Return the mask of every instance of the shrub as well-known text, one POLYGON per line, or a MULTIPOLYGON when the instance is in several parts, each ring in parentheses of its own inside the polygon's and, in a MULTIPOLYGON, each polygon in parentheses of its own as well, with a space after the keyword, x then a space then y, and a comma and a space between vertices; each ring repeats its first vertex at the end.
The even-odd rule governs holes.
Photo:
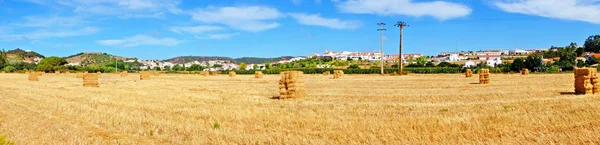
POLYGON ((7 66, 2 69, 2 70, 6 72, 12 72, 16 70, 16 68, 12 66, 7 66))

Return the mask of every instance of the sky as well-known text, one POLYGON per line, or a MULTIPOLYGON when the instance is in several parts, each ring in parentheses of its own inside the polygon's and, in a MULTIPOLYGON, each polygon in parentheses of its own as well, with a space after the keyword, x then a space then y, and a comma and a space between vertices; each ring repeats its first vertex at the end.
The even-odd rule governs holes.
POLYGON ((525 49, 548 48, 552 46, 565 46, 572 42, 582 45, 588 36, 600 34, 600 0, 0 0, 0 49, 8 50, 18 48, 35 51, 47 56, 67 56, 81 52, 103 52, 115 55, 145 59, 166 59, 178 56, 274 57, 283 56, 304 56, 314 53, 322 54, 325 50, 334 51, 346 51, 375 52, 380 50, 380 38, 383 39, 383 49, 386 54, 398 54, 399 40, 399 28, 393 25, 401 20, 410 26, 403 29, 403 53, 421 53, 427 55, 435 55, 439 52, 498 49, 525 49), (386 23, 382 38, 378 31, 380 22, 386 23))

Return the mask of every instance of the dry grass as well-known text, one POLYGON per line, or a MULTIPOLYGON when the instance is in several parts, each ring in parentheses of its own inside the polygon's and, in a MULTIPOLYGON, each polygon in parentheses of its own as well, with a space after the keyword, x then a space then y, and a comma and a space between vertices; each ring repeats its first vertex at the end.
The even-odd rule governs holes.
POLYGON ((234 81, 225 75, 210 77, 201 77, 197 75, 177 75, 167 74, 155 77, 150 81, 139 81, 137 74, 122 78, 116 74, 105 74, 99 77, 100 88, 81 87, 81 79, 66 75, 48 76, 38 82, 26 81, 27 74, 1 74, 0 97, 2 104, 0 111, 0 134, 7 134, 7 139, 18 144, 138 144, 600 144, 600 95, 572 95, 574 78, 572 74, 531 75, 522 78, 519 74, 494 74, 493 85, 477 85, 479 78, 465 78, 463 74, 431 75, 411 75, 399 77, 382 77, 378 75, 346 75, 344 79, 334 80, 321 75, 305 75, 306 98, 290 100, 275 100, 270 98, 279 94, 277 85, 280 75, 267 75, 258 81, 250 75, 240 75, 234 81))

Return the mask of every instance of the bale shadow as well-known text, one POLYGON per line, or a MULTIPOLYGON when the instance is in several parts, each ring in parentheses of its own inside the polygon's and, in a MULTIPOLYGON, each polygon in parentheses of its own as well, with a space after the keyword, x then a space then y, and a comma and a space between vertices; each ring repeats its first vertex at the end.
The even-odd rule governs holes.
POLYGON ((468 84, 477 85, 481 83, 479 83, 470 83, 468 84))
POLYGON ((579 95, 574 92, 560 92, 561 95, 579 95))
POLYGON ((281 97, 279 96, 273 96, 269 99, 280 100, 281 100, 281 97))

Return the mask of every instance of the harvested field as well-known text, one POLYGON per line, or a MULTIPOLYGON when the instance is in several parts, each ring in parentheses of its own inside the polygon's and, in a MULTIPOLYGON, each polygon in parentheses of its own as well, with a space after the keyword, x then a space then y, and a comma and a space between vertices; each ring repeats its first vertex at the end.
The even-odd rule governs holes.
POLYGON ((206 77, 195 75, 164 74, 142 82, 136 74, 123 77, 117 74, 104 74, 98 77, 100 88, 81 86, 81 79, 65 75, 49 75, 37 82, 27 81, 28 74, 0 74, 0 98, 2 105, 0 112, 0 134, 7 134, 7 139, 19 144, 267 144, 600 144, 600 95, 574 95, 574 75, 570 74, 532 74, 522 78, 520 74, 495 74, 491 79, 493 85, 478 85, 478 77, 465 78, 464 74, 411 75, 403 76, 357 75, 345 75, 343 79, 334 80, 321 74, 304 75, 306 94, 304 98, 285 100, 271 99, 279 94, 278 82, 281 75, 265 75, 263 79, 254 79, 252 75, 238 75, 234 80, 225 75, 206 77))

